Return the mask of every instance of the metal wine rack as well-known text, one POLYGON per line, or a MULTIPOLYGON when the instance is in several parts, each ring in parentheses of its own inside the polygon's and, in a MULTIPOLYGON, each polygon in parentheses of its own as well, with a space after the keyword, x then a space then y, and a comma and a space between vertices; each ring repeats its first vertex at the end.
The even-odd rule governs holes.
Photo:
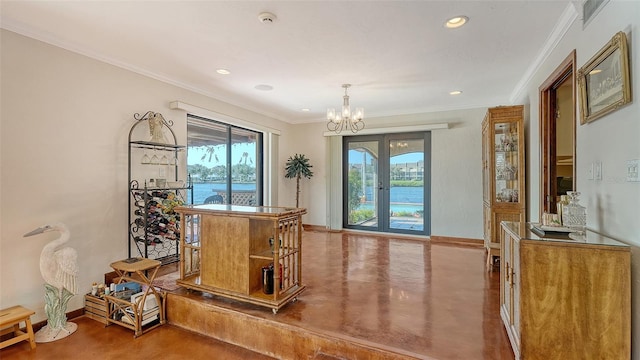
POLYGON ((129 184, 128 219, 128 257, 140 257, 158 260, 165 264, 179 261, 180 216, 173 212, 173 207, 187 203, 187 193, 191 192, 189 199, 193 199, 193 187, 189 176, 185 179, 180 179, 179 164, 179 156, 187 147, 178 144, 172 128, 174 122, 165 120, 161 114, 149 111, 142 115, 134 114, 135 121, 129 133, 128 165, 129 184))

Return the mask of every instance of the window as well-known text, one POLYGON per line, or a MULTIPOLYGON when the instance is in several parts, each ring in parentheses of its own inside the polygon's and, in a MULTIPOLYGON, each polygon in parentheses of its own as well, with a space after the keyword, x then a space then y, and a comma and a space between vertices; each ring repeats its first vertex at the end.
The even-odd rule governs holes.
POLYGON ((213 203, 256 206, 262 204, 262 171, 263 167, 262 150, 262 133, 242 128, 205 118, 189 115, 187 119, 187 171, 190 175, 194 186, 193 199, 189 199, 192 204, 206 204, 213 203))

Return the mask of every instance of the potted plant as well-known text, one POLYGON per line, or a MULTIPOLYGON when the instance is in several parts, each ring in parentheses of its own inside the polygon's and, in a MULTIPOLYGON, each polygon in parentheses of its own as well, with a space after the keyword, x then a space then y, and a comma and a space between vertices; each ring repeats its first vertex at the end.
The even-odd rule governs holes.
POLYGON ((313 172, 309 169, 313 166, 309 164, 309 159, 303 154, 296 154, 292 157, 290 156, 287 161, 285 167, 285 178, 296 178, 296 208, 300 207, 299 206, 300 180, 302 176, 309 179, 313 176, 313 172))

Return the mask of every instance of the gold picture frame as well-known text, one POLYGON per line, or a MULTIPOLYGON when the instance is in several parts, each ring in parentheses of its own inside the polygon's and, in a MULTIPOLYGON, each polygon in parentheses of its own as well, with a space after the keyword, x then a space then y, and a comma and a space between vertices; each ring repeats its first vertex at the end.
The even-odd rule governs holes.
POLYGON ((595 120, 631 102, 630 72, 629 67, 626 34, 622 31, 615 34, 609 42, 578 71, 578 80, 580 89, 581 107, 581 124, 585 124, 595 120))

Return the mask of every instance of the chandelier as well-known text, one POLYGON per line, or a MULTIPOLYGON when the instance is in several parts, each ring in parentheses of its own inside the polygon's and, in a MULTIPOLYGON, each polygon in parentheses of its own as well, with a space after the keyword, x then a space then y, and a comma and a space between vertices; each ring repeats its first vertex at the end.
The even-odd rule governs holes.
POLYGON ((364 108, 356 108, 354 113, 352 113, 349 103, 349 97, 346 90, 352 85, 350 84, 344 84, 341 86, 345 89, 345 93, 343 99, 342 111, 337 113, 334 108, 327 109, 327 121, 328 119, 327 127, 330 131, 334 131, 336 134, 340 134, 345 129, 349 129, 352 133, 356 133, 364 128, 365 125, 363 121, 364 115, 364 108))

